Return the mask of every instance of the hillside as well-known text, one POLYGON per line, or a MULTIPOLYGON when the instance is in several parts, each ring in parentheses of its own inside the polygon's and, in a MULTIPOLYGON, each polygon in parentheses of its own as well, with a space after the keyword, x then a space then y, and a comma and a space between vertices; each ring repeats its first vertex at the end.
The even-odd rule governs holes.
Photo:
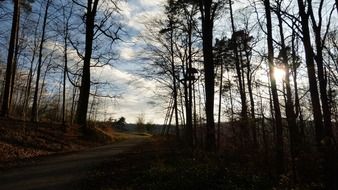
POLYGON ((126 137, 111 129, 103 131, 97 128, 95 130, 91 130, 91 135, 84 136, 79 127, 75 125, 65 127, 59 124, 47 123, 31 123, 22 121, 7 119, 0 119, 0 168, 13 164, 23 159, 59 153, 77 151, 93 147, 111 143, 126 137))

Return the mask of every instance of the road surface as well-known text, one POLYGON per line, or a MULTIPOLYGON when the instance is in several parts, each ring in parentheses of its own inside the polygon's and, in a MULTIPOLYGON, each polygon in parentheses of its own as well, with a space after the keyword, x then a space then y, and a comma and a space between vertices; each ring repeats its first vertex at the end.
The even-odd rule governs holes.
POLYGON ((128 150, 132 147, 144 142, 147 137, 136 137, 118 143, 95 148, 89 150, 63 155, 51 156, 36 162, 33 164, 22 167, 15 168, 5 171, 1 171, 0 176, 0 190, 54 190, 77 189, 76 187, 86 178, 87 173, 104 162, 119 154, 128 150))

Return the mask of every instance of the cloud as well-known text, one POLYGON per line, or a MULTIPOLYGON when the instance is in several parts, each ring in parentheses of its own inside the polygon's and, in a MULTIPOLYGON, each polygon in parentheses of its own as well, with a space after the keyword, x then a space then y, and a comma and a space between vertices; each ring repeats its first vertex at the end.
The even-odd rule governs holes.
POLYGON ((122 96, 115 102, 108 100, 104 101, 104 105, 100 107, 100 112, 115 113, 110 117, 116 118, 123 117, 127 118, 128 122, 134 122, 139 114, 144 113, 148 121, 152 120, 150 121, 157 123, 162 123, 163 113, 163 109, 156 105, 161 105, 160 102, 156 101, 154 97, 155 95, 154 93, 157 89, 156 83, 154 81, 148 80, 132 73, 126 71, 120 70, 114 67, 109 66, 105 66, 102 68, 95 68, 92 73, 93 74, 93 78, 97 77, 103 80, 111 82, 117 87, 116 92, 122 93, 122 96))
POLYGON ((143 31, 144 27, 144 24, 148 19, 156 17, 160 17, 162 15, 161 6, 158 6, 164 3, 166 1, 164 0, 129 0, 127 4, 122 6, 122 15, 123 13, 125 20, 126 18, 126 23, 127 27, 132 28, 136 31, 139 32, 143 31))
POLYGON ((121 47, 120 53, 120 57, 125 60, 130 60, 135 58, 135 50, 131 47, 123 47, 122 49, 121 47))
MULTIPOLYGON (((123 117, 127 118, 127 121, 131 123, 136 121, 137 116, 142 113, 144 113, 147 121, 151 121, 155 123, 163 123, 163 108, 161 107, 162 103, 156 100, 154 92, 158 91, 156 82, 146 79, 141 76, 136 74, 137 69, 141 67, 140 64, 135 61, 136 59, 133 46, 124 45, 126 46, 121 47, 121 59, 114 66, 106 65, 102 67, 92 67, 91 72, 91 79, 94 81, 105 82, 109 83, 108 87, 104 86, 100 86, 98 89, 100 95, 110 95, 108 96, 122 95, 116 100, 105 98, 99 98, 98 111, 98 119, 107 119, 110 117, 116 118, 123 117)), ((59 55, 63 55, 63 45, 56 42, 47 41, 46 45, 50 50, 57 46, 59 55)), ((68 51, 69 60, 72 62, 76 62, 80 60, 75 51, 76 50, 70 48, 68 51)), ((95 86, 92 86, 91 91, 95 92, 95 86)))

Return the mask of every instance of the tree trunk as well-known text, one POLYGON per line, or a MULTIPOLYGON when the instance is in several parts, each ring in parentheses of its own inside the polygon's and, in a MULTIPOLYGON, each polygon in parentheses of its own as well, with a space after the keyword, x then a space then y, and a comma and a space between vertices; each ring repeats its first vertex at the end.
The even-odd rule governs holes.
POLYGON ((269 69, 271 88, 272 97, 273 101, 274 113, 275 117, 276 135, 276 169, 278 174, 282 174, 284 171, 284 160, 283 139, 283 130, 281 114, 278 95, 276 81, 274 77, 274 60, 273 43, 272 28, 272 24, 270 8, 270 1, 268 0, 264 0, 265 11, 267 24, 267 33, 268 55, 268 59, 269 69))
POLYGON ((294 181, 296 181, 296 167, 295 158, 297 157, 299 150, 299 142, 300 144, 299 131, 297 125, 296 119, 296 115, 294 111, 294 106, 292 97, 292 93, 290 85, 290 74, 286 47, 285 42, 282 17, 280 10, 281 6, 278 2, 277 4, 278 8, 276 11, 276 14, 278 19, 281 44, 281 51, 282 61, 285 66, 285 77, 286 99, 286 113, 288 126, 290 134, 290 147, 292 163, 292 168, 294 177, 294 181))
POLYGON ((39 88, 40 76, 42 64, 42 52, 44 47, 43 47, 45 40, 46 25, 47 23, 48 11, 51 0, 47 0, 46 5, 45 12, 42 29, 42 35, 40 43, 39 51, 38 64, 37 69, 36 84, 34 94, 32 109, 31 121, 33 122, 37 122, 38 120, 38 96, 39 88))
POLYGON ((311 99, 312 105, 313 116, 316 132, 316 137, 317 145, 320 146, 320 143, 324 136, 323 125, 322 118, 323 120, 320 103, 318 90, 317 81, 315 70, 314 59, 314 55, 312 47, 309 26, 309 16, 305 11, 305 6, 303 0, 297 0, 299 9, 299 13, 301 18, 301 22, 303 34, 303 42, 305 53, 307 70, 309 82, 311 99))
MULTIPOLYGON (((16 33, 17 39, 15 43, 15 52, 13 62, 12 74, 11 78, 10 91, 9 105, 9 109, 11 109, 12 102, 14 90, 15 80, 16 73, 18 61, 19 47, 19 26, 16 29, 16 33)), ((19 9, 18 21, 18 25, 21 25, 20 24, 20 18, 21 12, 19 9)))
POLYGON ((300 105, 299 95, 298 90, 297 73, 297 61, 296 44, 298 44, 298 40, 295 44, 295 40, 296 34, 295 29, 293 29, 292 34, 292 48, 291 46, 292 52, 292 64, 293 78, 295 97, 295 111, 296 119, 298 116, 299 120, 299 134, 301 137, 302 141, 304 141, 304 122, 302 112, 300 105))
POLYGON ((233 15, 232 5, 232 1, 230 0, 229 5, 230 11, 230 15, 232 28, 232 32, 233 46, 235 57, 235 67, 238 80, 238 84, 241 102, 242 109, 241 110, 241 118, 242 120, 240 124, 241 128, 241 139, 240 139, 243 145, 243 141, 247 138, 246 137, 242 135, 247 132, 247 130, 246 132, 248 118, 247 117, 247 106, 245 89, 244 85, 242 69, 240 65, 240 57, 238 49, 237 39, 235 34, 236 32, 233 15))
POLYGON ((192 100, 192 85, 194 74, 191 69, 192 69, 192 26, 193 28, 191 21, 192 18, 189 18, 188 31, 187 30, 188 40, 188 62, 187 66, 188 88, 188 100, 186 110, 187 108, 187 121, 186 125, 187 131, 187 137, 188 145, 191 147, 193 147, 193 128, 192 123, 193 125, 192 100))
POLYGON ((222 101, 222 92, 223 88, 222 90, 223 84, 223 58, 221 61, 220 81, 219 94, 219 98, 218 113, 218 117, 217 134, 217 147, 219 151, 220 146, 221 138, 220 140, 221 134, 220 136, 221 132, 221 111, 222 105, 221 107, 222 101))
POLYGON ((39 11, 40 14, 39 14, 36 27, 35 26, 34 36, 34 40, 33 44, 34 44, 33 48, 33 52, 32 57, 30 61, 30 68, 29 70, 27 82, 25 92, 24 100, 24 104, 23 111, 24 119, 26 119, 27 114, 27 110, 29 103, 29 101, 31 93, 31 89, 33 77, 33 68, 37 51, 38 47, 39 46, 37 41, 38 37, 38 28, 40 21, 41 17, 41 11, 39 11))
POLYGON ((93 1, 92 0, 88 0, 87 6, 86 21, 86 35, 85 50, 85 54, 82 73, 82 77, 81 81, 80 92, 77 109, 76 114, 76 123, 83 127, 87 127, 86 123, 87 119, 88 106, 90 90, 90 64, 91 60, 93 43, 94 35, 94 29, 95 19, 98 3, 99 0, 94 0, 94 4, 92 5, 93 1))
POLYGON ((170 36, 170 40, 171 58, 171 68, 172 72, 173 88, 173 98, 174 102, 173 107, 174 105, 175 121, 175 129, 176 137, 179 138, 179 127, 178 110, 177 92, 176 76, 175 65, 174 51, 173 38, 173 25, 171 20, 170 23, 171 31, 170 36))
POLYGON ((207 131, 206 134, 206 150, 212 151, 216 149, 215 142, 215 134, 214 111, 214 75, 213 52, 213 30, 214 22, 212 6, 212 0, 203 0, 205 1, 200 0, 200 8, 202 16, 202 25, 203 47, 203 53, 205 77, 205 82, 206 104, 206 117, 207 121, 206 126, 207 131))
MULTIPOLYGON (((247 83, 249 96, 250 102, 251 121, 250 123, 251 125, 253 141, 253 145, 255 149, 258 149, 258 145, 257 130, 256 124, 255 109, 255 104, 253 96, 252 82, 251 69, 249 61, 248 62, 247 60, 247 83)), ((246 52, 247 58, 248 61, 249 60, 248 57, 248 52, 246 52)))
POLYGON ((10 88, 13 69, 14 54, 15 50, 15 45, 18 37, 17 34, 18 29, 19 25, 20 16, 19 11, 20 13, 20 2, 19 0, 15 0, 14 3, 14 9, 12 23, 11 34, 8 51, 7 64, 6 70, 5 85, 3 96, 3 100, 1 110, 1 116, 3 116, 8 117, 9 113, 9 109, 10 105, 9 104, 10 88))
MULTIPOLYGON (((323 113, 324 127, 324 134, 322 134, 326 137, 333 138, 332 126, 331 117, 331 113, 328 100, 327 89, 327 81, 325 77, 324 76, 324 64, 323 51, 324 45, 322 42, 321 32, 322 28, 321 23, 322 25, 321 8, 320 10, 319 21, 318 25, 316 22, 312 10, 310 12, 312 16, 311 17, 313 30, 315 38, 316 51, 316 55, 314 57, 315 61, 316 59, 317 67, 317 73, 319 84, 321 104, 323 113)), ((312 6, 310 1, 309 4, 308 9, 312 9, 312 6)), ((323 0, 320 2, 324 4, 323 0)))

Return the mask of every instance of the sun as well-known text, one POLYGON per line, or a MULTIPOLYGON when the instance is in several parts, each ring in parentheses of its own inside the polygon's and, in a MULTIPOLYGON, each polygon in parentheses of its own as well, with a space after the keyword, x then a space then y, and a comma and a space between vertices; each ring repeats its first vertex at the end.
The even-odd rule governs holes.
POLYGON ((275 80, 279 81, 283 81, 285 77, 286 73, 284 69, 282 68, 275 67, 274 70, 274 75, 273 73, 275 80))

